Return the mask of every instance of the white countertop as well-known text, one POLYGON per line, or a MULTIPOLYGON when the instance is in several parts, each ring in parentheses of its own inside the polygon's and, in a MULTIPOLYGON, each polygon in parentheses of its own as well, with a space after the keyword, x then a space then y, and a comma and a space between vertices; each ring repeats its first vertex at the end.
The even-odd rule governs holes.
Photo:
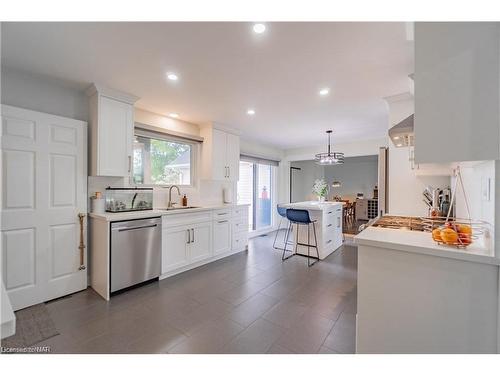
POLYGON ((323 202, 319 201, 306 201, 302 202, 298 202, 279 205, 286 208, 298 209, 309 210, 321 210, 321 211, 329 209, 333 207, 334 206, 343 206, 342 202, 327 201, 323 202))
POLYGON ((489 249, 485 247, 479 242, 470 244, 466 249, 461 249, 436 243, 432 238, 431 233, 415 231, 392 229, 376 227, 369 227, 354 237, 355 244, 364 245, 394 250, 417 253, 474 262, 490 264, 500 265, 500 259, 495 257, 493 249, 489 249))
POLYGON ((5 338, 15 334, 16 322, 16 318, 14 313, 8 296, 5 289, 4 285, 2 280, 1 301, 0 300, 1 308, 1 339, 5 338))
POLYGON ((184 209, 171 210, 161 209, 155 209, 151 210, 130 212, 114 213, 109 212, 99 213, 89 213, 89 216, 95 219, 107 221, 116 221, 131 220, 145 218, 157 217, 167 215, 172 215, 192 213, 210 210, 219 209, 239 207, 250 206, 247 204, 221 204, 217 205, 209 205, 192 208, 184 209))

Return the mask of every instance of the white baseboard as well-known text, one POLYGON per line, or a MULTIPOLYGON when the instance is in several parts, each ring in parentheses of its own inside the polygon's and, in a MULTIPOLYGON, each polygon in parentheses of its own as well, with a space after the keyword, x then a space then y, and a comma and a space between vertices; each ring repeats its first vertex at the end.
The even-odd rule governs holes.
POLYGON ((214 256, 204 260, 196 262, 180 268, 173 270, 167 272, 159 276, 160 281, 161 280, 187 271, 218 260, 227 257, 247 250, 249 246, 245 246, 240 248, 234 249, 228 252, 214 256))

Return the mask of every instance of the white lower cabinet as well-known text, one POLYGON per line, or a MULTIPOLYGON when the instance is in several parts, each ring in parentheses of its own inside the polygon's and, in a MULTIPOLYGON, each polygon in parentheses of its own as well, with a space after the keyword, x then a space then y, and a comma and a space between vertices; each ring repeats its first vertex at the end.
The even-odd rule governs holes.
POLYGON ((245 249, 248 243, 248 208, 244 206, 238 206, 233 209, 229 208, 209 210, 196 213, 182 213, 163 216, 162 225, 163 229, 162 236, 162 278, 170 276, 218 259, 245 249))
POLYGON ((194 225, 190 228, 191 234, 189 248, 189 259, 190 263, 200 261, 212 257, 212 226, 210 222, 207 222, 194 225))
POLYGON ((162 273, 168 272, 175 269, 185 266, 189 263, 189 248, 190 228, 186 226, 176 226, 178 227, 164 228, 162 234, 162 273))
POLYGON ((213 222, 213 247, 214 255, 222 254, 231 251, 231 224, 229 219, 225 219, 223 220, 217 220, 213 222))

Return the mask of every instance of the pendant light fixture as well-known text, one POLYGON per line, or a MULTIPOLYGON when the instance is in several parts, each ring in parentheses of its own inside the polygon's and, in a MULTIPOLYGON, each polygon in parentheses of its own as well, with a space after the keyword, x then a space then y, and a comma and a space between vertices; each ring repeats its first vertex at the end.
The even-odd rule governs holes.
POLYGON ((321 165, 330 165, 343 164, 344 162, 344 153, 336 152, 331 152, 331 148, 330 139, 332 131, 333 130, 327 130, 326 132, 328 135, 328 152, 324 153, 319 153, 315 155, 315 160, 316 164, 321 165))

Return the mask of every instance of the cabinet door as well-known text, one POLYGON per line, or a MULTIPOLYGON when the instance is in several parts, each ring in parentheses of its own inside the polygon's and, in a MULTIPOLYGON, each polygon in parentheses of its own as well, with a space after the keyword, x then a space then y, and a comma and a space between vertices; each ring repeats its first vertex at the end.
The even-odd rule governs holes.
POLYGON ((228 165, 226 161, 226 133, 222 131, 217 129, 213 129, 212 150, 212 179, 217 180, 226 180, 228 175, 228 165))
POLYGON ((499 80, 500 76, 499 63, 499 34, 497 22, 417 22, 415 26, 415 159, 416 163, 442 163, 447 162, 498 159, 500 133, 498 104, 500 99, 499 80))
POLYGON ((197 224, 192 226, 191 231, 190 255, 190 263, 200 261, 209 257, 212 255, 212 238, 211 234, 212 230, 211 222, 197 224))
POLYGON ((226 219, 227 220, 221 220, 214 222, 213 227, 213 247, 214 255, 218 255, 230 251, 231 247, 231 225, 230 221, 226 219))
POLYGON ((184 266, 189 263, 189 246, 188 242, 190 241, 190 228, 183 226, 164 229, 162 235, 162 273, 164 273, 184 266))
POLYGON ((133 109, 131 105, 103 96, 99 98, 98 130, 98 144, 99 144, 97 157, 98 169, 97 174, 101 176, 128 176, 130 171, 132 149, 133 125, 133 109))
POLYGON ((232 181, 237 182, 239 179, 239 171, 240 149, 240 140, 238 136, 227 133, 227 154, 228 178, 232 181))

